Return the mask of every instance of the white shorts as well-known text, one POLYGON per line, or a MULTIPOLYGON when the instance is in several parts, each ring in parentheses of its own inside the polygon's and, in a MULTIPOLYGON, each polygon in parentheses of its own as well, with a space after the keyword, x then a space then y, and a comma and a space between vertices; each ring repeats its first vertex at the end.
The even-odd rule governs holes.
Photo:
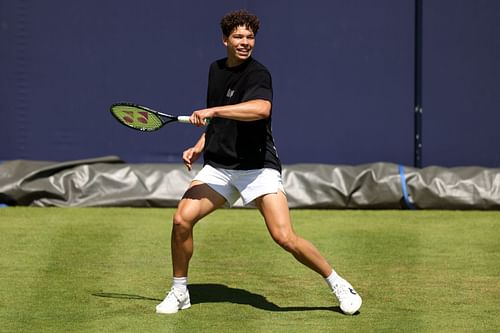
POLYGON ((274 169, 268 168, 249 170, 232 170, 216 168, 206 164, 193 180, 203 182, 225 198, 230 207, 234 205, 237 200, 241 197, 243 205, 247 205, 262 195, 281 192, 285 193, 280 172, 274 169))

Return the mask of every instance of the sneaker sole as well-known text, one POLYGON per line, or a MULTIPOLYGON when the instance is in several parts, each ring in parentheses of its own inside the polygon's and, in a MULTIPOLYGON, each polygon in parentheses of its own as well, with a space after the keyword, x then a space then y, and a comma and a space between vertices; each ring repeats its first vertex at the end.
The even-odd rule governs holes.
POLYGON ((156 313, 159 314, 174 314, 181 310, 183 310, 187 309, 191 307, 191 304, 189 303, 184 305, 175 311, 163 311, 160 309, 156 309, 156 313))
POLYGON ((345 314, 349 315, 352 315, 359 311, 360 307, 361 308, 362 303, 362 299, 358 294, 358 298, 357 298, 354 306, 350 309, 344 309, 341 305, 341 309, 345 314))

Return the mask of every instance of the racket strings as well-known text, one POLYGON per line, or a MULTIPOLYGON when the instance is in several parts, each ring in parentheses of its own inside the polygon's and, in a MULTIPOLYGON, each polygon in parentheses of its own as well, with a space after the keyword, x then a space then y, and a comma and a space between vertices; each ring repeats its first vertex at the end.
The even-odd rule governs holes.
POLYGON ((134 128, 147 131, 150 130, 155 130, 163 126, 163 121, 156 115, 154 113, 128 106, 117 106, 119 107, 114 107, 112 111, 116 118, 126 125, 134 128))

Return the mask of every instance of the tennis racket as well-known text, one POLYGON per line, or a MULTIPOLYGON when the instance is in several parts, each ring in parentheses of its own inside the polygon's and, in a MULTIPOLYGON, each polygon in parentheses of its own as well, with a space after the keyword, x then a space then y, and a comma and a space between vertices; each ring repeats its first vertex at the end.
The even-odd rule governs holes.
POLYGON ((122 103, 114 103, 110 108, 112 115, 122 124, 131 128, 142 131, 154 131, 159 129, 166 124, 173 122, 190 123, 190 116, 176 116, 162 113, 143 106, 131 103, 122 103))

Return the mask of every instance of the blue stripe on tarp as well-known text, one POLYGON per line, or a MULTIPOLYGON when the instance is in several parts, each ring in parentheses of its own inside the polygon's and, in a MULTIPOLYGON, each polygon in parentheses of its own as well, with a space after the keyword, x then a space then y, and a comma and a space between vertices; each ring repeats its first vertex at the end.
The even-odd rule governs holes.
POLYGON ((399 165, 400 182, 401 184, 403 194, 403 198, 406 206, 410 209, 415 210, 416 208, 412 203, 409 198, 407 187, 406 179, 403 165, 399 165))

